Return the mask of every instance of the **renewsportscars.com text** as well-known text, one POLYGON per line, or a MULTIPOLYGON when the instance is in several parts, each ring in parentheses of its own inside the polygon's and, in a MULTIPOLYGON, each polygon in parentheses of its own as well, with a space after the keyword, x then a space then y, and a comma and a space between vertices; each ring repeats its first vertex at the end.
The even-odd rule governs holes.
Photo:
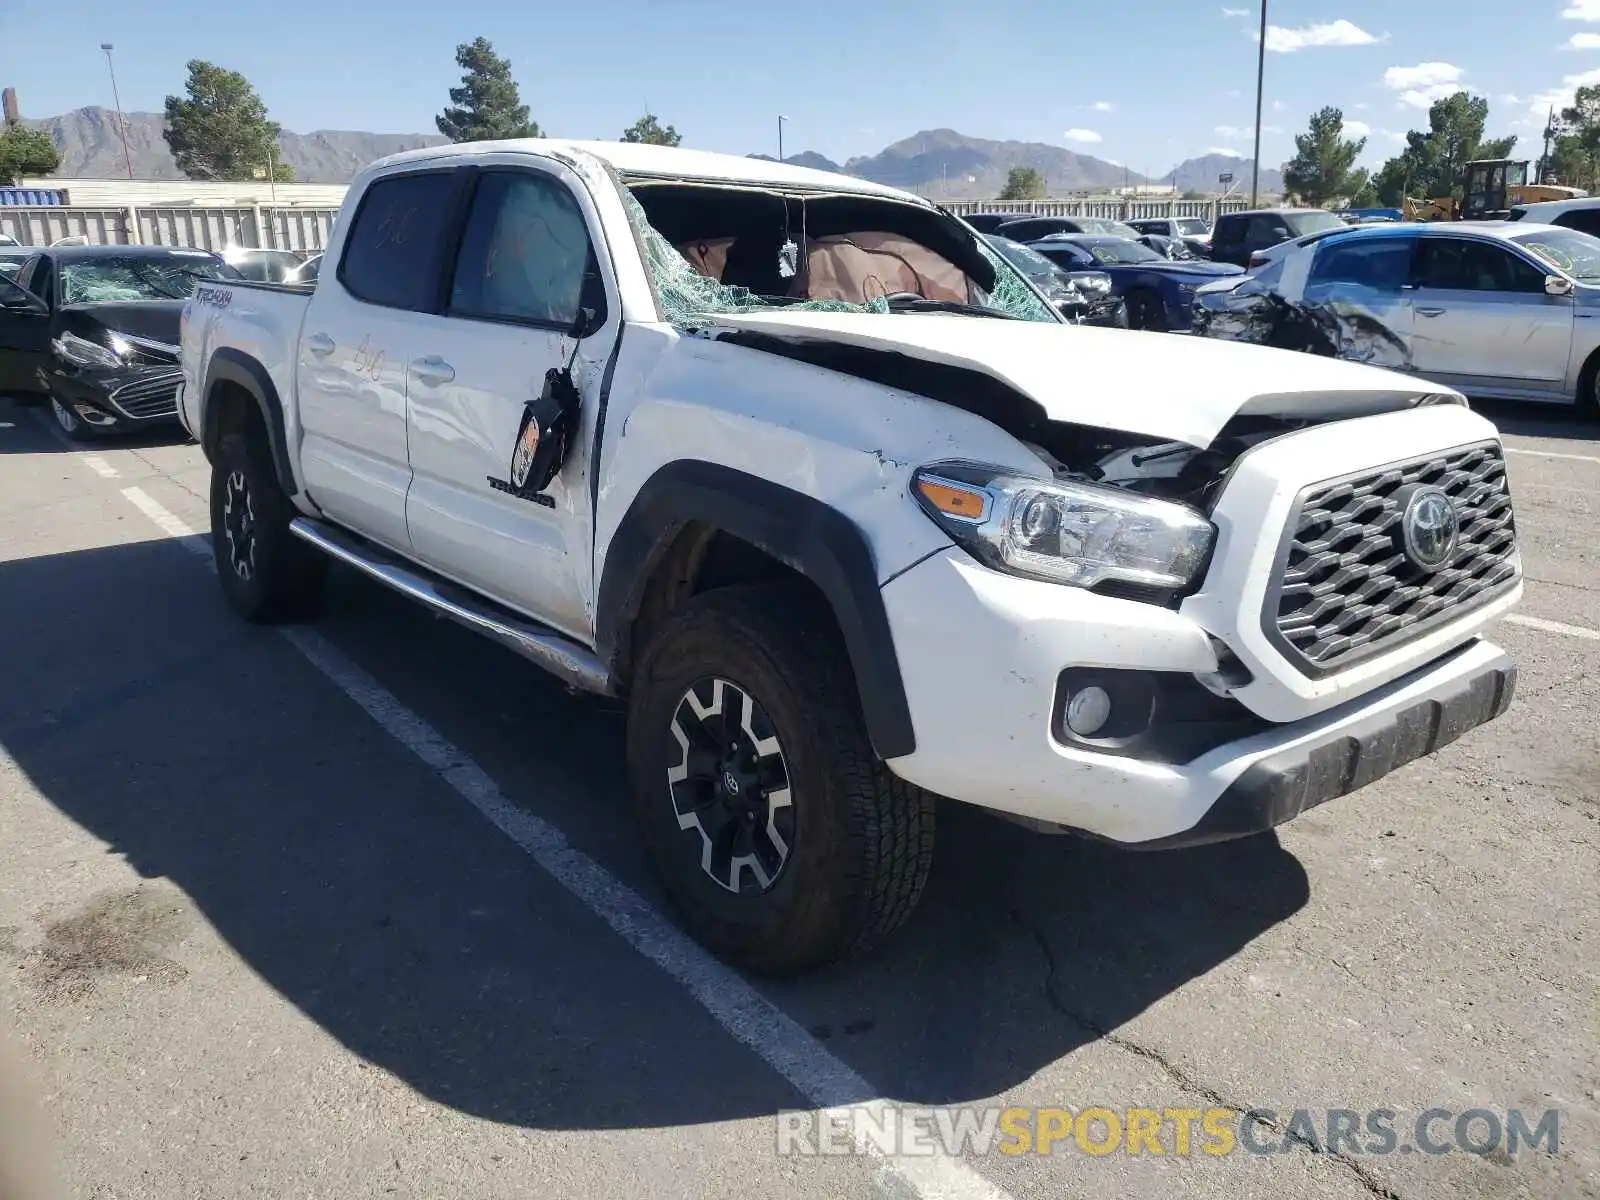
POLYGON ((1326 1109, 1136 1108, 916 1108, 876 1104, 815 1111, 784 1111, 777 1115, 777 1148, 779 1155, 822 1156, 863 1154, 910 1155, 1016 1155, 1042 1154, 1225 1156, 1241 1153, 1268 1155, 1304 1148, 1352 1155, 1431 1154, 1515 1155, 1527 1149, 1554 1155, 1559 1151, 1560 1111, 1429 1108, 1408 1118, 1390 1109, 1326 1109))

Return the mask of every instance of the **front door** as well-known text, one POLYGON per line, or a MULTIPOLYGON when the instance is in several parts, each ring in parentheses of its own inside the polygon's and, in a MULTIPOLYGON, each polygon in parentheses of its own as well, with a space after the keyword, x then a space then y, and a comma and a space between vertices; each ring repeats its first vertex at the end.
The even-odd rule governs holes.
POLYGON ((383 176, 369 185, 340 248, 338 270, 324 271, 306 312, 300 336, 296 380, 303 434, 300 455, 307 491, 329 517, 399 551, 410 552, 404 502, 411 479, 406 424, 407 365, 413 356, 419 326, 438 305, 441 255, 458 177, 452 169, 383 176))
POLYGON ((51 359, 50 339, 54 323, 49 311, 54 307, 53 261, 41 254, 26 261, 12 281, 0 276, 0 393, 42 395, 48 393, 48 371, 51 359), (30 294, 44 305, 42 312, 23 292, 30 294))
POLYGON ((589 232, 595 219, 579 179, 558 163, 536 167, 486 164, 477 176, 443 315, 426 319, 411 348, 408 384, 412 481, 406 510, 416 557, 439 571, 577 638, 592 636, 592 510, 587 486, 588 440, 581 428, 591 427, 605 363, 614 343, 621 314, 609 304, 589 232), (563 469, 542 493, 525 495, 512 486, 512 461, 528 404, 540 397, 549 372, 570 370, 580 405, 563 469))
POLYGON ((1491 241, 1451 235, 1429 235, 1420 238, 1414 268, 1413 313, 1414 366, 1418 372, 1478 393, 1536 391, 1561 386, 1566 376, 1574 318, 1574 298, 1545 294, 1546 272, 1507 247, 1491 241))
POLYGON ((0 394, 35 394, 40 392, 44 371, 49 359, 51 319, 43 301, 14 280, 0 275, 0 394))

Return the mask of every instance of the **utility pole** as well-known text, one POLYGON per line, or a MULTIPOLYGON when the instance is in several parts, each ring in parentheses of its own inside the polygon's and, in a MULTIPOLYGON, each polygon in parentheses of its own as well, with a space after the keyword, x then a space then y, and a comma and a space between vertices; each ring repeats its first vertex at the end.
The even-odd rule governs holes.
POLYGON ((128 145, 126 121, 121 106, 114 70, 112 55, 114 47, 112 43, 102 43, 100 47, 106 55, 112 88, 120 138, 124 152, 126 171, 130 182, 134 177, 131 164, 131 156, 128 145))
POLYGON ((778 160, 781 164, 784 160, 783 141, 783 133, 784 125, 788 118, 780 114, 778 117, 778 124, 777 128, 778 136, 778 160))
POLYGON ((1548 182, 1548 177, 1550 173, 1550 149, 1554 128, 1553 104, 1548 111, 1546 125, 1544 129, 1544 144, 1543 155, 1540 161, 1538 175, 1534 182, 1542 184, 1548 182))
POLYGON ((1256 98, 1253 159, 1252 164, 1251 209, 1257 208, 1259 192, 1259 168, 1265 57, 1266 48, 1268 0, 1261 0, 1260 24, 1258 50, 1258 72, 1256 98))

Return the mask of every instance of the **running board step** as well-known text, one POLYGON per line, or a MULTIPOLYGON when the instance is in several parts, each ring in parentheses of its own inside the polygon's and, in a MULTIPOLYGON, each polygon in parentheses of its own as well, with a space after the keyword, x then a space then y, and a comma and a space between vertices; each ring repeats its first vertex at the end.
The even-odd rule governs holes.
POLYGON ((357 536, 323 522, 299 516, 290 523, 292 534, 405 596, 462 625, 501 644, 552 673, 571 686, 587 692, 609 694, 612 690, 609 672, 594 653, 573 640, 438 577, 357 536))

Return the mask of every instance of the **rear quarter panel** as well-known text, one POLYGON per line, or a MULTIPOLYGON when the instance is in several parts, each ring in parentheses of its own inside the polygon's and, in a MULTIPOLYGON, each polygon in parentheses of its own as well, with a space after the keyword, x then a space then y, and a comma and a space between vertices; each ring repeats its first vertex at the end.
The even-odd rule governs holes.
POLYGON ((294 370, 301 327, 312 296, 308 294, 243 285, 230 281, 201 285, 185 307, 180 336, 182 369, 184 373, 183 418, 193 434, 203 439, 213 360, 219 350, 231 350, 257 363, 270 380, 281 405, 291 468, 300 485, 297 457, 292 451, 300 437, 294 385, 294 370))

